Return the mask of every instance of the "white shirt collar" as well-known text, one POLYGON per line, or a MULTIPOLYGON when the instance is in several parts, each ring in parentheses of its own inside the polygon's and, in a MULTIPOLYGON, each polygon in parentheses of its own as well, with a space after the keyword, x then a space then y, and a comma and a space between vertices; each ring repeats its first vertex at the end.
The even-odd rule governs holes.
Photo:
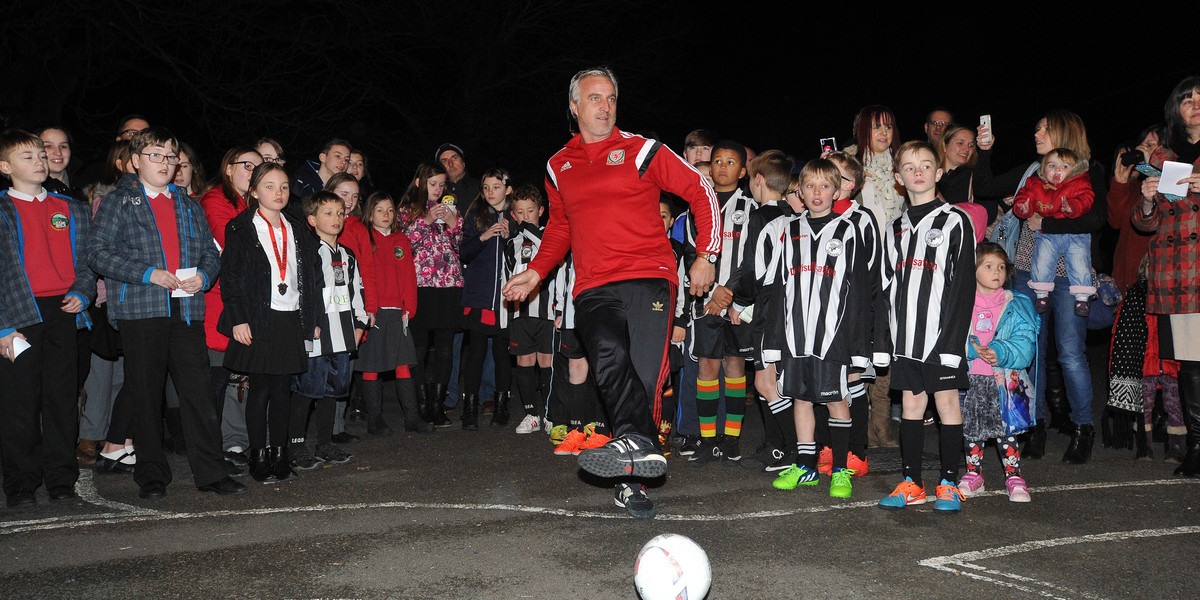
POLYGON ((13 188, 8 188, 8 194, 10 197, 28 202, 34 202, 32 201, 43 202, 49 195, 46 189, 42 188, 39 194, 35 196, 31 196, 21 192, 13 188))

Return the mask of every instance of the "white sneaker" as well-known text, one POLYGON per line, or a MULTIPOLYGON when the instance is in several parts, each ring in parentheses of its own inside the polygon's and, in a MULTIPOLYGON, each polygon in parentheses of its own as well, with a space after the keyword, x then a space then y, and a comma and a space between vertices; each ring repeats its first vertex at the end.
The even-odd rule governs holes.
POLYGON ((544 431, 548 434, 550 434, 554 425, 549 419, 544 419, 544 431))
POLYGON ((541 421, 537 415, 526 415, 514 431, 518 434, 528 434, 541 430, 541 421))

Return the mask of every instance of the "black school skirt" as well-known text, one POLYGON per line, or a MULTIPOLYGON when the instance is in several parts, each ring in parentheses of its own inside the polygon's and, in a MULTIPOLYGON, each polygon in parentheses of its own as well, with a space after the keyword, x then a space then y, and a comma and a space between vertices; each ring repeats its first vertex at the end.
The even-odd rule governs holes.
POLYGON ((236 373, 277 375, 298 374, 307 371, 307 359, 304 341, 306 337, 301 330, 299 311, 284 311, 267 310, 268 318, 265 332, 255 332, 252 327, 252 340, 249 346, 244 345, 231 337, 222 366, 236 373))

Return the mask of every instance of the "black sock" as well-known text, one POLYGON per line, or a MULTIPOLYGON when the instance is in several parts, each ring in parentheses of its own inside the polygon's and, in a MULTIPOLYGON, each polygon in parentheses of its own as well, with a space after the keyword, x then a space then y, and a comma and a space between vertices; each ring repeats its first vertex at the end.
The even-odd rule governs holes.
POLYGON ((813 442, 798 442, 796 446, 798 454, 797 464, 803 466, 809 470, 815 470, 817 465, 817 455, 816 444, 813 442))
MULTIPOLYGON (((901 419, 900 437, 903 471, 903 475, 909 478, 919 486, 923 486, 922 473, 922 458, 924 442, 924 422, 922 418, 914 419, 901 419)), ((960 427, 960 439, 961 437, 961 425, 960 427)))
POLYGON ((555 419, 563 419, 562 412, 561 397, 558 393, 551 396, 552 386, 552 368, 546 367, 547 368, 538 367, 538 383, 539 389, 538 398, 539 406, 536 407, 539 412, 545 411, 545 418, 550 419, 552 414, 555 419))
POLYGON ((537 415, 538 413, 535 405, 537 396, 537 375, 535 366, 527 366, 529 367, 518 366, 515 373, 516 387, 526 415, 537 415))
POLYGON ((866 458, 868 438, 869 404, 863 380, 849 382, 851 423, 849 434, 849 450, 860 458, 866 458))
POLYGON ((310 408, 313 402, 313 399, 299 394, 293 393, 291 399, 292 404, 290 414, 289 433, 290 443, 296 443, 301 444, 305 443, 307 425, 310 408))
POLYGON ((941 469, 941 478, 956 485, 959 465, 964 443, 963 432, 963 424, 949 425, 942 423, 939 438, 941 469))
POLYGON ((836 419, 831 417, 827 420, 830 432, 832 458, 831 467, 835 471, 846 468, 851 424, 851 420, 836 419))

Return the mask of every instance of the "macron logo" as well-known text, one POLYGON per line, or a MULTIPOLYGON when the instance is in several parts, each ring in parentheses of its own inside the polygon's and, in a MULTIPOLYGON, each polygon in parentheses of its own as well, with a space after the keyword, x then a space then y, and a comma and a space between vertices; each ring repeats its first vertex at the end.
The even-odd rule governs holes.
POLYGON ((560 173, 572 167, 568 160, 560 169, 560 173))

